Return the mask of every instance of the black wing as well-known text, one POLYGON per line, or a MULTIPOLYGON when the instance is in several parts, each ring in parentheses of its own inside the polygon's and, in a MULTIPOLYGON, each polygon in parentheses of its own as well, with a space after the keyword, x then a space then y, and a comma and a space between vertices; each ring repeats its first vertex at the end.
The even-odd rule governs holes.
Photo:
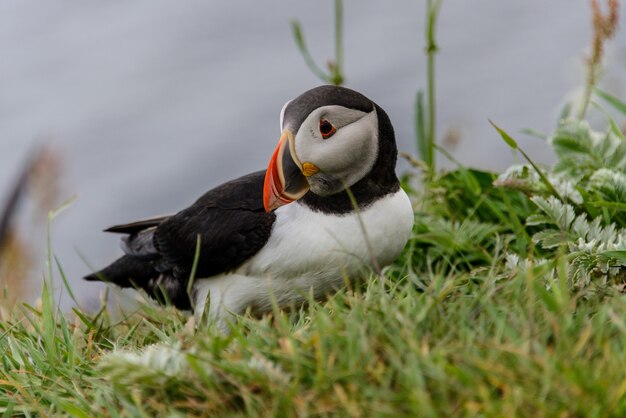
POLYGON ((209 191, 188 208, 170 217, 156 218, 108 228, 112 232, 130 233, 123 240, 123 249, 126 255, 101 271, 86 277, 87 280, 106 280, 123 287, 141 287, 151 296, 161 301, 165 298, 181 309, 189 309, 191 305, 187 293, 187 286, 195 257, 198 240, 200 245, 196 277, 205 278, 234 269, 258 252, 268 240, 275 217, 274 213, 266 213, 263 204, 263 191, 264 171, 259 171, 228 182, 209 191))
POLYGON ((263 191, 264 171, 259 171, 226 183, 208 192, 197 200, 192 206, 165 220, 155 229, 153 241, 156 249, 163 259, 172 265, 176 272, 190 273, 199 239, 200 243, 200 253, 197 268, 197 277, 208 277, 234 269, 259 251, 268 240, 275 217, 274 213, 266 213, 263 204, 263 191))

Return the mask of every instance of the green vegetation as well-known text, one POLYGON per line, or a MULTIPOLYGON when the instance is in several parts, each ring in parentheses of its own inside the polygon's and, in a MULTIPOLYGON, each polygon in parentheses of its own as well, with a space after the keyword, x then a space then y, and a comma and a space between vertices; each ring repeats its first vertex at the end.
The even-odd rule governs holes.
MULTIPOLYGON (((363 288, 343 291, 324 304, 314 304, 298 313, 279 313, 263 320, 241 319, 227 338, 213 329, 192 332, 184 326, 184 319, 173 310, 146 309, 127 320, 113 324, 104 312, 93 318, 79 317, 70 323, 44 303, 43 310, 33 311, 22 320, 3 323, 0 344, 3 353, 0 380, 0 408, 7 412, 29 415, 116 416, 331 416, 559 416, 622 416, 626 411, 624 395, 626 328, 626 300, 622 297, 598 297, 588 301, 571 292, 567 285, 567 256, 556 257, 551 264, 532 264, 503 275, 504 249, 497 246, 493 263, 473 272, 435 273, 416 272, 402 261, 386 271, 385 278, 372 278, 363 288), (554 267, 556 275, 547 274, 554 267)), ((415 238, 406 254, 419 245, 415 238)))
MULTIPOLYGON (((195 329, 179 311, 146 305, 125 319, 114 321, 105 309, 92 316, 76 310, 68 316, 59 313, 46 286, 39 307, 24 306, 0 324, 0 414, 32 416, 65 415, 81 417, 102 416, 423 416, 516 417, 626 416, 626 203, 626 139, 615 121, 607 116, 605 130, 594 130, 581 118, 564 117, 548 140, 558 158, 552 167, 538 167, 508 132, 493 124, 506 143, 522 154, 529 164, 514 166, 501 175, 463 167, 444 173, 434 172, 434 159, 428 164, 416 161, 416 167, 427 167, 422 180, 414 173, 402 179, 415 200, 415 230, 402 256, 392 265, 321 303, 313 302, 296 312, 276 312, 261 319, 239 317, 228 337, 210 326, 195 329)), ((595 90, 595 74, 586 88, 611 108, 626 115, 626 104, 608 93, 595 90)), ((48 278, 57 275, 67 284, 59 263, 50 255, 48 278)), ((424 149, 439 149, 426 133, 435 131, 420 127, 424 149)), ((441 2, 428 2, 430 20, 434 26, 441 2)), ((343 79, 339 46, 336 68, 341 79, 329 74, 339 84, 343 79)), ((417 112, 434 115, 434 97, 430 109, 417 112)), ((336 1, 336 13, 341 16, 341 1, 336 1)))

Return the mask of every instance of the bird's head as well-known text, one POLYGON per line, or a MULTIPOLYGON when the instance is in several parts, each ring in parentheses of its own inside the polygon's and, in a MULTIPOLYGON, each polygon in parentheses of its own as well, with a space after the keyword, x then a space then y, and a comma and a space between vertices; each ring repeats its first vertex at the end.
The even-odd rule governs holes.
POLYGON ((332 86, 321 86, 310 90, 285 104, 281 113, 281 124, 282 134, 268 166, 264 186, 264 206, 268 212, 302 197, 309 192, 321 197, 330 196, 341 192, 368 176, 385 175, 390 169, 395 179, 395 163, 397 152, 392 128, 388 118, 382 109, 363 95, 347 88, 332 86))

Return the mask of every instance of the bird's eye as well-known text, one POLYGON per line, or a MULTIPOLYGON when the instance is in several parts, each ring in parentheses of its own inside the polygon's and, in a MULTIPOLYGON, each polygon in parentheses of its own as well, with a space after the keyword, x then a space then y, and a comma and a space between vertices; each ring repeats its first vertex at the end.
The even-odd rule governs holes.
POLYGON ((326 139, 330 137, 336 132, 336 128, 328 121, 323 119, 321 119, 319 125, 319 129, 323 139, 326 139))

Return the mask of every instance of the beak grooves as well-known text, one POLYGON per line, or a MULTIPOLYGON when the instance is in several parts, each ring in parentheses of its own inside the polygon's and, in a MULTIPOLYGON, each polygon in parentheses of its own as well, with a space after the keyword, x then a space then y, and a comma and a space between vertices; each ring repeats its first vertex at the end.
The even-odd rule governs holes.
MULTIPOLYGON (((294 151, 294 139, 293 135, 289 129, 285 129, 279 140, 279 143, 272 156, 266 174, 264 184, 264 194, 263 198, 265 211, 269 212, 300 198, 309 191, 309 185, 303 172, 306 168, 298 161, 294 151)), ((307 173, 312 173, 313 168, 308 166, 307 173)), ((316 168, 313 164, 304 163, 316 168)))

